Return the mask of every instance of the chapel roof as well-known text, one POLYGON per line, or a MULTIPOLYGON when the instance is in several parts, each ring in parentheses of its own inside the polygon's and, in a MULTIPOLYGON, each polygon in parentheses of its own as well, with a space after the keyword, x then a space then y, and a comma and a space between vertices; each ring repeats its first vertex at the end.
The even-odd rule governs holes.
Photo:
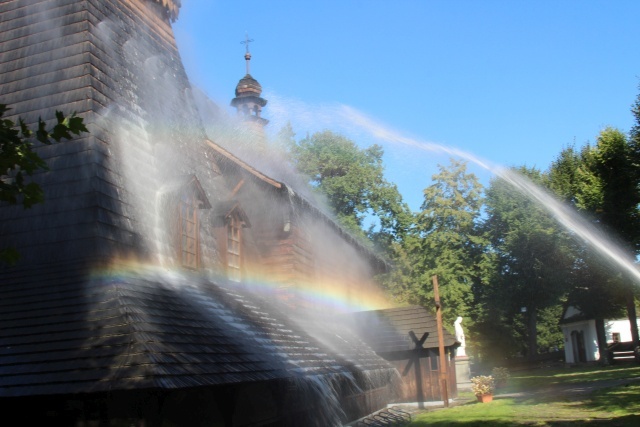
MULTIPOLYGON (((426 332, 428 335, 422 347, 426 349, 431 348, 438 348, 438 334, 436 318, 423 307, 419 306, 409 306, 396 308, 359 312, 351 314, 356 325, 356 330, 360 331, 362 340, 368 344, 377 354, 415 350, 415 345, 410 335, 411 331, 419 341, 426 332)), ((456 344, 456 338, 447 331, 443 330, 444 345, 448 347, 456 344)))

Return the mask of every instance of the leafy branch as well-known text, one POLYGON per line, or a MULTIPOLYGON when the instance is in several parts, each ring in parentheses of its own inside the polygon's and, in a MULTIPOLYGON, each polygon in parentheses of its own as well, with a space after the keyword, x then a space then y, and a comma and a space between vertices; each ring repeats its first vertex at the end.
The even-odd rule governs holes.
MULTIPOLYGON (((56 124, 48 130, 46 123, 39 117, 36 130, 32 132, 22 118, 18 118, 18 123, 4 117, 10 109, 4 104, 0 104, 0 202, 6 202, 11 205, 21 204, 25 209, 44 201, 44 194, 42 189, 38 184, 27 178, 32 176, 35 172, 49 169, 47 164, 34 150, 36 141, 46 145, 51 145, 53 141, 58 142, 64 139, 70 140, 75 135, 79 135, 83 132, 88 132, 81 117, 77 117, 75 113, 65 116, 61 111, 56 111, 56 124)), ((0 250, 0 259, 11 264, 15 263, 19 257, 16 250, 12 248, 0 250)))

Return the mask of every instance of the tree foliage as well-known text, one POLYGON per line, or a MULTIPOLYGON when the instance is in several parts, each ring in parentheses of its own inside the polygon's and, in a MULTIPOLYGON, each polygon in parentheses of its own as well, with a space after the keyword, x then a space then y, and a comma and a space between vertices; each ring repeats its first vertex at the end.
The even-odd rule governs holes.
MULTIPOLYGON (((640 154, 634 144, 634 129, 630 134, 630 139, 621 131, 613 128, 605 128, 599 135, 595 146, 586 145, 578 155, 573 152, 573 171, 562 160, 570 155, 566 149, 552 166, 553 185, 558 186, 561 177, 575 176, 569 190, 563 193, 566 200, 588 215, 597 226, 605 230, 627 252, 629 261, 636 258, 640 247, 640 154)), ((570 296, 571 302, 587 315, 596 319, 603 331, 604 319, 615 316, 619 312, 621 307, 626 306, 628 316, 631 321, 633 339, 638 341, 638 333, 635 320, 636 316, 635 301, 638 293, 637 286, 619 272, 606 264, 588 248, 581 249, 580 266, 575 271, 575 287, 570 296), (601 304, 604 299, 609 304, 601 304)), ((600 349, 606 348, 606 337, 599 336, 600 349)))
POLYGON ((590 166, 593 162, 590 145, 586 145, 579 151, 572 147, 564 148, 552 163, 547 174, 546 181, 548 187, 552 190, 554 194, 564 202, 574 206, 578 211, 585 212, 594 211, 596 206, 601 205, 603 194, 602 184, 590 166))
MULTIPOLYGON (((492 260, 490 286, 483 290, 481 297, 486 307, 481 333, 487 334, 486 328, 492 328, 491 323, 504 322, 512 327, 506 329, 515 342, 522 342, 521 350, 532 357, 536 355, 538 342, 537 335, 540 330, 538 318, 543 311, 557 305, 566 292, 572 263, 568 233, 561 229, 545 210, 528 196, 521 193, 502 179, 496 178, 491 183, 486 196, 486 217, 484 227, 490 241, 489 248, 492 260)), ((543 175, 539 170, 523 167, 517 171, 539 185, 543 183, 543 175)), ((559 330, 556 322, 554 331, 543 331, 548 335, 558 334, 559 330)), ((510 349, 501 349, 508 353, 510 349)))
POLYGON ((334 211, 338 219, 347 229, 357 233, 365 232, 374 242, 386 248, 392 241, 403 235, 411 222, 411 215, 396 186, 384 179, 383 152, 381 146, 375 145, 365 148, 358 147, 355 142, 343 136, 330 131, 322 131, 296 142, 288 131, 290 156, 297 170, 308 177, 313 188, 326 197, 330 206, 334 211))
POLYGON ((478 281, 486 242, 476 226, 481 212, 482 200, 482 187, 475 175, 466 171, 466 163, 452 159, 447 168, 439 164, 439 173, 432 176, 433 184, 424 189, 424 201, 411 234, 405 238, 402 244, 394 247, 394 260, 401 268, 396 274, 386 278, 385 282, 388 289, 400 300, 416 304, 432 307, 434 298, 432 277, 437 274, 445 324, 451 325, 457 316, 465 317, 467 326, 472 325, 474 301, 473 286, 478 281))
POLYGON ((484 237, 476 225, 481 212, 482 200, 482 187, 475 175, 466 171, 466 162, 451 160, 449 167, 439 166, 439 173, 432 176, 433 184, 424 189, 424 200, 417 218, 417 229, 421 242, 421 256, 416 268, 422 285, 419 295, 428 302, 434 300, 430 277, 437 275, 439 280, 440 294, 443 306, 447 310, 444 316, 448 323, 452 323, 456 317, 461 316, 469 320, 474 301, 472 287, 479 274, 478 266, 481 262, 485 242, 484 237))
MULTIPOLYGON (((40 186, 28 178, 38 171, 48 169, 47 163, 39 157, 35 149, 36 142, 47 145, 51 144, 52 140, 58 142, 64 139, 70 139, 74 136, 87 131, 82 119, 74 114, 66 117, 62 112, 56 111, 56 123, 49 129, 43 120, 39 119, 35 131, 31 130, 20 117, 17 124, 4 116, 10 110, 5 104, 0 104, 0 201, 13 205, 20 204, 25 208, 29 208, 36 204, 44 201, 44 194, 40 186)), ((17 260, 18 253, 10 247, 0 251, 0 260, 13 263, 17 260)))
POLYGON ((630 150, 632 154, 632 165, 635 170, 640 170, 640 92, 637 96, 636 100, 632 106, 631 111, 634 118, 635 122, 630 131, 629 136, 629 142, 630 150))
POLYGON ((621 240, 628 244, 628 249, 636 255, 640 249, 640 213, 638 209, 640 201, 640 155, 628 141, 624 133, 616 129, 607 128, 599 134, 596 147, 591 151, 591 161, 589 166, 599 180, 602 193, 600 204, 593 207, 599 222, 621 240))

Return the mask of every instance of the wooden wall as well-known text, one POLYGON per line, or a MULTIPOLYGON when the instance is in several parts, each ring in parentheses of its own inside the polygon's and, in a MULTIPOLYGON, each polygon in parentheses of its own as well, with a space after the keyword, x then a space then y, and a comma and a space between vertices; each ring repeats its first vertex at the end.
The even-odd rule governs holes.
MULTIPOLYGON (((442 398, 439 375, 440 371, 440 362, 437 349, 430 349, 424 351, 423 355, 420 359, 420 371, 422 379, 422 394, 425 401, 441 401, 442 398)), ((412 359, 406 358, 389 361, 402 375, 402 386, 398 397, 394 402, 414 402, 418 401, 418 379, 415 365, 412 359), (407 370, 407 365, 411 362, 411 366, 407 370)), ((453 398, 457 396, 457 388, 455 370, 455 360, 448 360, 448 392, 449 398, 453 398)))
POLYGON ((0 87, 0 102, 9 106, 14 119, 20 116, 29 123, 35 123, 38 117, 51 121, 57 109, 67 114, 75 112, 84 118, 90 133, 70 141, 38 148, 38 154, 47 161, 50 170, 34 176, 45 192, 45 203, 24 212, 21 207, 0 206, 0 236, 4 244, 14 246, 22 255, 22 265, 76 261, 80 259, 106 259, 131 253, 143 259, 159 249, 154 224, 148 211, 154 208, 157 193, 163 184, 158 177, 171 179, 183 174, 196 174, 202 182, 215 175, 213 165, 202 155, 206 150, 190 141, 204 141, 204 132, 193 110, 187 78, 179 56, 166 9, 160 2, 147 0, 13 0, 0 2, 0 73, 3 77, 0 87))

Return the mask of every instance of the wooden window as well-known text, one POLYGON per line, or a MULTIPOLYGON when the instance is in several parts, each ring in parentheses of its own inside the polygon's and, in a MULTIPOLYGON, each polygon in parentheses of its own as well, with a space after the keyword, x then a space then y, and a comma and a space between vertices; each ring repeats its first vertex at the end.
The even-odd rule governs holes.
POLYGON ((431 350, 429 352, 430 366, 430 370, 433 371, 437 371, 440 369, 439 364, 439 352, 438 352, 431 350))
POLYGON ((231 200, 221 206, 221 221, 217 229, 217 239, 220 244, 222 266, 225 270, 229 280, 238 282, 243 279, 243 271, 245 267, 245 239, 243 229, 251 227, 250 223, 245 213, 237 201, 231 200))
POLYGON ((229 280, 237 281, 241 280, 242 245, 242 223, 236 214, 229 215, 227 226, 227 272, 229 280))
POLYGON ((197 202, 194 197, 185 196, 181 197, 179 214, 180 226, 180 246, 179 250, 181 263, 184 267, 196 269, 199 265, 199 234, 198 211, 197 202))
POLYGON ((204 191, 195 175, 178 176, 168 181, 167 187, 171 190, 166 193, 162 203, 163 210, 166 214, 165 224, 169 230, 168 235, 170 236, 172 245, 171 256, 176 266, 194 269, 200 268, 202 261, 200 243, 200 217, 202 210, 212 208, 204 191))

